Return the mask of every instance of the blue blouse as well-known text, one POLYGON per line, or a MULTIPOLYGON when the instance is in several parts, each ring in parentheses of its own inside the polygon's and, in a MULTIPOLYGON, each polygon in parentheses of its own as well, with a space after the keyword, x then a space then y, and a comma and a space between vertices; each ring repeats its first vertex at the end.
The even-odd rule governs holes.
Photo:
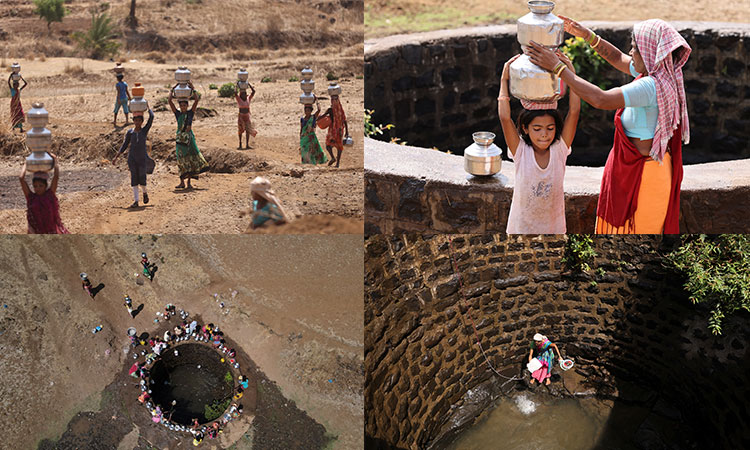
MULTIPOLYGON (((656 96, 656 88, 654 78, 645 76, 621 87, 625 104, 625 108, 621 117, 622 123, 625 133, 628 137, 632 137, 644 140, 654 138, 658 114, 658 108, 656 96)), ((636 77, 640 74, 635 70, 632 60, 630 66, 631 75, 636 77)))

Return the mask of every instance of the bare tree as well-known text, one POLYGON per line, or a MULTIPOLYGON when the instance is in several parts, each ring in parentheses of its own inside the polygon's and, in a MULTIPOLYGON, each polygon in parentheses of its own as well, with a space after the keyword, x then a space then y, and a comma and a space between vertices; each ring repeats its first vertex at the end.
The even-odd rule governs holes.
POLYGON ((131 0, 130 11, 128 18, 127 17, 126 22, 130 27, 134 28, 137 27, 138 23, 135 15, 136 7, 136 0, 131 0))

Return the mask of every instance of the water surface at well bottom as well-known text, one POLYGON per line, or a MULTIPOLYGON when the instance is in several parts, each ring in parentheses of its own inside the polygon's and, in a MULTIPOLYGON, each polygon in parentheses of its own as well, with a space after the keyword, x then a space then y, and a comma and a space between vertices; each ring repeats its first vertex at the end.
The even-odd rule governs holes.
MULTIPOLYGON (((633 446, 623 443, 629 440, 607 429, 611 408, 594 399, 547 398, 540 400, 523 392, 503 400, 481 421, 460 435, 458 439, 448 447, 452 450, 476 450, 485 449, 530 450, 548 449, 587 450, 597 448, 604 444, 607 449, 618 450, 632 450, 633 446)), ((630 411, 630 414, 641 415, 643 411, 630 411)), ((626 435, 635 430, 621 429, 626 435)))

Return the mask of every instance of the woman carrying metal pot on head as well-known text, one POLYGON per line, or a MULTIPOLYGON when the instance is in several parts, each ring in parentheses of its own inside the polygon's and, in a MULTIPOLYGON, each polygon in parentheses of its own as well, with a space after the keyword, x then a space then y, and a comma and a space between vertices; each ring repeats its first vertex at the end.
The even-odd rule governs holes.
POLYGON ((328 118, 330 122, 328 126, 328 130, 325 143, 327 151, 332 159, 328 164, 330 166, 334 164, 339 168, 344 145, 343 141, 344 137, 349 135, 348 126, 345 113, 338 94, 331 94, 331 107, 320 117, 321 123, 324 118, 328 118), (337 157, 333 153, 333 148, 337 148, 337 157))
POLYGON ((300 146, 301 162, 304 164, 321 164, 327 162, 327 157, 323 151, 315 133, 316 124, 321 110, 316 96, 314 101, 317 109, 313 114, 313 104, 304 104, 304 116, 300 118, 300 146))
POLYGON ((188 86, 192 89, 192 94, 187 98, 178 98, 179 111, 174 103, 175 95, 175 89, 179 84, 175 85, 170 92, 168 100, 171 109, 177 120, 178 128, 176 134, 176 154, 179 170, 180 182, 176 187, 176 189, 192 188, 191 183, 191 179, 198 179, 198 175, 209 170, 209 166, 199 149, 196 142, 195 136, 192 130, 192 125, 199 100, 198 95, 194 88, 192 82, 187 82, 188 86), (192 107, 188 111, 188 101, 192 97, 194 100, 192 107), (184 184, 187 179, 187 185, 184 184))
POLYGON ((250 112, 250 102, 253 98, 256 92, 253 86, 248 83, 247 85, 251 91, 249 97, 246 89, 240 89, 239 81, 235 86, 235 98, 239 107, 238 120, 238 149, 242 149, 242 138, 243 132, 246 136, 246 149, 253 149, 249 144, 251 134, 254 139, 257 133, 252 123, 250 112))
MULTIPOLYGON (((679 202, 682 177, 682 142, 689 143, 689 125, 682 70, 692 49, 674 27, 659 19, 652 19, 634 24, 630 53, 626 54, 582 25, 564 16, 558 16, 565 21, 565 31, 588 42, 592 48, 615 68, 636 78, 632 83, 605 91, 563 68, 560 76, 564 82, 586 102, 598 109, 616 110, 614 143, 605 166, 597 209, 596 233, 679 234, 679 202)), ((531 61, 544 69, 553 70, 559 63, 558 57, 550 50, 532 42, 529 52, 531 61)))
POLYGON ((15 79, 12 79, 14 74, 12 72, 9 76, 8 81, 9 90, 11 95, 10 107, 11 119, 11 129, 19 128, 20 132, 23 132, 23 124, 25 120, 25 115, 22 106, 20 96, 21 91, 28 85, 27 81, 18 73, 18 78, 23 81, 23 85, 19 87, 19 80, 15 79))

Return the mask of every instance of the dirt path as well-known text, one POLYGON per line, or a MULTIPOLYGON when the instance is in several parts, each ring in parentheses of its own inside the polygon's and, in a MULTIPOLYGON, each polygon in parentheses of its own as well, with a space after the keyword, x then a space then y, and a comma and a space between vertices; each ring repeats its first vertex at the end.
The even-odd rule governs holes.
MULTIPOLYGON (((396 2, 385 0, 372 0, 365 4, 365 34, 367 38, 395 34, 464 27, 468 26, 507 23, 514 23, 516 19, 528 13, 525 1, 513 0, 467 0, 459 6, 448 0, 400 0, 396 2)), ((633 0, 626 2, 615 2, 603 0, 556 0, 555 12, 579 20, 634 21, 656 18, 672 21, 750 22, 750 2, 708 2, 700 0, 687 0, 676 2, 641 0, 633 0)))
MULTIPOLYGON (((16 443, 16 448, 32 448, 40 439, 59 439, 70 426, 73 436, 84 436, 91 426, 112 426, 112 440, 134 442, 130 423, 104 419, 130 410, 148 415, 145 411, 116 403, 118 389, 136 394, 112 384, 133 362, 123 351, 129 347, 125 332, 129 326, 151 332, 155 313, 169 301, 219 325, 257 365, 263 376, 277 385, 281 396, 269 396, 268 411, 281 411, 271 423, 255 422, 237 442, 237 448, 248 448, 258 434, 273 438, 269 427, 285 426, 284 417, 303 419, 293 410, 297 408, 325 427, 327 435, 336 437, 332 448, 361 449, 363 424, 362 309, 362 242, 359 236, 165 236, 70 236, 63 239, 26 236, 6 237, 0 241, 0 288, 4 294, 0 309, 0 420, 8 424, 3 441, 16 443), (138 256, 144 250, 160 266, 153 283, 135 284, 133 274, 139 272, 138 256), (93 301, 80 289, 79 271, 87 271, 93 283, 106 285, 93 301), (144 310, 131 320, 121 301, 126 293, 138 304, 144 303, 144 310), (90 331, 99 324, 104 329, 95 335, 90 331), (226 303, 220 308, 214 294, 226 303), (283 404, 282 397, 295 403, 283 404)), ((154 437, 158 449, 173 445, 158 441, 160 434, 148 430, 135 418, 141 436, 154 437)), ((253 448, 284 448, 273 445, 253 448)))
MULTIPOLYGON (((82 61, 69 58, 49 58, 45 61, 21 61, 28 87, 21 98, 27 111, 32 101, 43 101, 50 114, 50 128, 56 140, 55 149, 61 156, 60 204, 62 221, 72 233, 237 233, 246 230, 250 219, 240 214, 249 208, 249 182, 257 175, 268 177, 286 208, 296 216, 331 215, 350 219, 346 225, 362 223, 363 166, 363 80, 356 78, 352 70, 361 71, 361 58, 315 56, 306 62, 292 58, 257 63, 248 69, 257 93, 250 106, 258 133, 251 150, 237 150, 235 99, 220 98, 208 85, 232 81, 238 63, 228 62, 227 66, 197 63, 191 66, 199 89, 204 94, 200 105, 216 112, 216 116, 197 119, 194 126, 198 144, 213 169, 196 182, 193 191, 178 191, 174 189, 179 180, 174 155, 174 117, 168 109, 157 110, 150 137, 153 145, 151 153, 160 163, 155 173, 148 178, 150 203, 136 210, 126 209, 133 202, 126 162, 122 158, 115 169, 109 163, 126 131, 121 113, 118 128, 111 125, 112 77, 107 71, 112 64, 88 59, 83 62, 85 72, 77 75, 66 74, 66 68, 82 61), (344 152, 340 168, 304 165, 299 163, 299 83, 286 81, 304 64, 311 64, 317 74, 318 92, 325 92, 325 73, 341 73, 342 100, 356 145, 344 152), (259 84, 260 79, 269 75, 280 81, 259 84)), ((0 233, 25 233, 25 203, 16 178, 24 152, 10 149, 7 143, 0 154, 10 155, 0 160, 0 233)), ((126 80, 132 85, 135 80, 143 81, 152 107, 166 95, 173 69, 170 65, 139 61, 127 64, 126 80)), ((0 119, 9 117, 8 102, 0 102, 0 119)), ((325 142, 325 130, 318 130, 319 141, 325 142)), ((339 227, 328 232, 341 232, 339 227)))

